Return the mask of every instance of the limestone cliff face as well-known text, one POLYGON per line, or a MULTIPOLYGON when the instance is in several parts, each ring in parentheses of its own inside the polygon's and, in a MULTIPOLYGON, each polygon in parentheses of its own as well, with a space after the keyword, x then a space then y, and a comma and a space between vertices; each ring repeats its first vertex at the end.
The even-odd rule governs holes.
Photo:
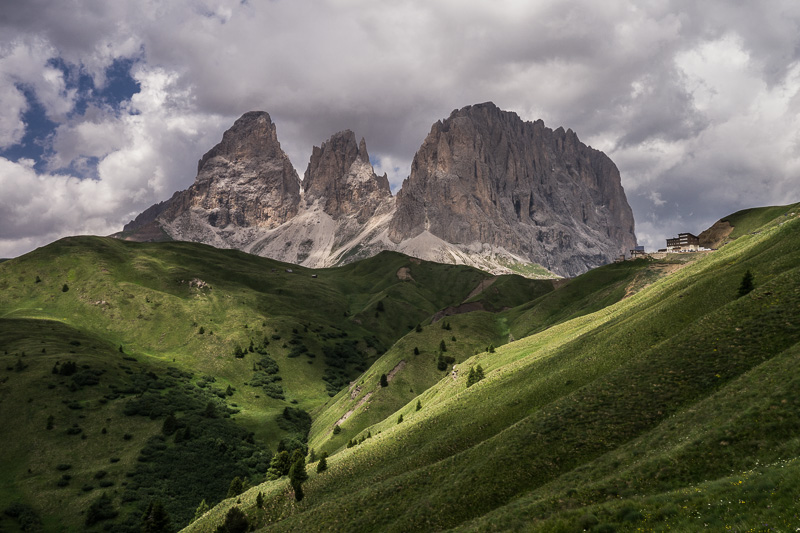
POLYGON ((532 262, 536 262, 561 275, 575 275, 609 262, 635 245, 634 220, 621 185, 618 169, 606 155, 581 143, 574 131, 546 128, 542 121, 524 122, 516 114, 499 110, 493 103, 465 107, 453 112, 447 120, 435 123, 413 160, 410 174, 397 195, 397 211, 389 226, 388 237, 398 244, 426 233, 465 249, 482 245, 504 250, 532 262))
POLYGON ((569 277, 606 263, 636 245, 633 220, 616 167, 606 155, 582 144, 571 130, 548 130, 541 121, 528 122, 489 103, 462 108, 434 125, 413 160, 411 172, 395 199, 391 194, 387 176, 376 177, 363 139, 357 144, 354 132, 347 130, 337 133, 312 151, 302 184, 278 141, 275 126, 266 112, 246 112, 224 135, 222 141, 201 158, 195 183, 166 201, 151 207, 125 227, 122 237, 137 240, 179 239, 202 242, 219 247, 232 248, 310 267, 326 267, 368 257, 382 250, 395 250, 424 259, 471 265, 494 272, 507 272, 509 263, 537 263, 557 274, 569 277))
POLYGON ((236 121, 232 127, 224 133, 222 141, 206 153, 199 161, 197 179, 187 190, 177 193, 158 217, 167 232, 175 238, 205 242, 219 246, 240 247, 241 241, 235 237, 225 238, 229 228, 273 229, 297 215, 300 202, 300 180, 288 157, 281 149, 274 124, 266 112, 249 112, 236 121))
POLYGON ((323 210, 336 220, 346 217, 354 218, 363 225, 392 194, 386 174, 381 177, 376 176, 371 165, 364 138, 357 144, 355 135, 351 130, 345 130, 334 135, 319 147, 314 147, 303 181, 306 205, 312 205, 317 199, 324 205, 323 210))

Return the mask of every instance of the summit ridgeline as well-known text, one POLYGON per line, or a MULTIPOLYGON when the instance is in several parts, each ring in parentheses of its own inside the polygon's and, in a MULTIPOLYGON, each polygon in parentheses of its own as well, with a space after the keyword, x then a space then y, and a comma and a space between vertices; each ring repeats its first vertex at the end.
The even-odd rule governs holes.
POLYGON ((122 237, 134 240, 174 239, 201 242, 224 248, 233 248, 310 267, 334 266, 391 250, 433 261, 470 265, 493 272, 520 271, 535 263, 558 275, 573 276, 610 261, 635 246, 634 221, 615 165, 604 153, 582 144, 573 130, 548 129, 541 120, 529 122, 488 102, 454 111, 446 120, 436 122, 413 159, 411 173, 393 198, 387 177, 375 175, 363 137, 359 143, 350 129, 335 134, 319 147, 314 147, 302 183, 279 143, 275 126, 266 112, 247 112, 199 162, 195 184, 166 201, 151 207, 124 228, 122 237))

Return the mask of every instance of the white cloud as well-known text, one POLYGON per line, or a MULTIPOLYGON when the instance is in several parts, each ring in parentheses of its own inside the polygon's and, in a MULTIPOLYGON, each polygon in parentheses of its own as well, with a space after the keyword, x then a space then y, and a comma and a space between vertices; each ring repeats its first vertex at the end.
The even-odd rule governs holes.
MULTIPOLYGON (((5 6, 0 26, 0 149, 20 141, 26 129, 21 119, 28 104, 19 86, 29 87, 59 125, 51 140, 47 174, 37 176, 29 166, 3 167, 15 176, 22 204, 36 205, 33 197, 51 186, 56 196, 49 215, 70 233, 86 227, 68 211, 75 206, 99 227, 116 229, 129 217, 191 183, 199 156, 220 140, 222 131, 246 110, 268 110, 277 126, 281 144, 302 176, 312 148, 346 127, 365 137, 378 173, 387 172, 394 190, 408 174, 412 156, 435 121, 464 105, 490 100, 530 121, 542 117, 550 128, 569 127, 616 162, 635 213, 640 240, 656 242, 676 230, 698 231, 721 216, 751 204, 795 201, 800 167, 798 134, 800 3, 784 0, 763 4, 670 1, 660 3, 523 1, 482 2, 413 0, 386 4, 366 1, 241 2, 237 0, 116 1, 108 2, 32 0, 5 6), (80 71, 90 75, 99 89, 107 83, 107 69, 117 58, 135 59, 134 75, 142 90, 118 110, 94 101, 85 112, 74 114, 76 98, 61 70, 47 63, 57 56, 70 66, 69 77, 80 71), (37 183, 40 192, 24 191, 23 183, 37 183), (55 173, 72 172, 74 181, 55 173), (57 201, 62 197, 71 197, 72 205, 57 201), (93 179, 79 181, 86 171, 93 179)), ((19 238, 36 238, 15 225, 19 238)), ((52 237, 42 232, 39 244, 52 237)))

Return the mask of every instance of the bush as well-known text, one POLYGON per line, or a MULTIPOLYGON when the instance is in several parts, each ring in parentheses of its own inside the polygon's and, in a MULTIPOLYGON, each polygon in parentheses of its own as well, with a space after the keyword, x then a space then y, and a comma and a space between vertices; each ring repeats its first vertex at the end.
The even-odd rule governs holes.
POLYGON ((90 505, 86 513, 85 525, 89 527, 101 521, 111 519, 116 517, 118 513, 113 507, 111 498, 106 494, 104 493, 90 505))
POLYGON ((316 468, 317 473, 325 472, 323 471, 327 470, 327 454, 324 454, 320 460, 319 461, 316 468))
POLYGON ((243 533, 249 530, 249 523, 245 514, 242 510, 237 507, 232 507, 226 515, 224 523, 215 530, 215 533, 243 533))
POLYGON ((64 293, 69 291, 69 288, 67 284, 65 283, 62 287, 62 292, 64 292, 64 293))

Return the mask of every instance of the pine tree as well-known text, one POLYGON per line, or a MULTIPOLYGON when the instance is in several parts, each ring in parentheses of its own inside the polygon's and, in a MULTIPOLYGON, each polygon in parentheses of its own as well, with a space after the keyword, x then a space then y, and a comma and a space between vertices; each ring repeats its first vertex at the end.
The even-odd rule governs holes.
POLYGON ((203 499, 198 506, 195 512, 194 518, 193 521, 197 520, 205 514, 210 508, 205 499, 203 499))
POLYGON ((388 387, 388 380, 386 374, 382 374, 380 378, 380 386, 383 387, 388 387))
POLYGON ((414 352, 413 350, 414 355, 419 355, 420 353, 419 349, 418 347, 414 347, 414 352))
POLYGON ((142 533, 171 533, 172 529, 170 518, 160 501, 153 501, 151 500, 142 518, 142 533))
POLYGON ((480 381, 480 380, 484 379, 484 372, 480 364, 478 364, 475 369, 476 381, 480 381))
POLYGON ((444 340, 443 338, 440 342, 439 349, 442 352, 446 352, 447 350, 447 348, 444 340))
POLYGON ((398 425, 399 424, 403 422, 403 416, 404 415, 400 414, 397 420, 398 425))
POLYGON ((67 284, 65 283, 62 287, 62 292, 68 292, 69 290, 69 288, 67 284))
POLYGON ((275 454, 272 458, 269 469, 267 473, 267 478, 273 480, 281 477, 289 472, 291 465, 290 457, 287 451, 283 450, 275 454))
POLYGON ((308 479, 308 475, 306 471, 304 456, 299 455, 292 465, 289 472, 290 482, 294 490, 296 501, 301 501, 304 496, 302 489, 302 483, 308 479))
POLYGON ((311 447, 309 454, 309 463, 317 462, 316 461, 316 453, 314 449, 312 448, 311 447))
POLYGON ((754 277, 749 268, 745 273, 741 281, 738 291, 738 296, 740 297, 746 295, 754 289, 754 285, 753 281, 754 277))
POLYGON ((418 399, 416 406, 416 411, 417 411, 421 410, 422 406, 421 401, 418 399))
POLYGON ((198 334, 202 335, 203 334, 205 333, 205 330, 203 326, 200 326, 199 331, 198 329, 198 334))
POLYGON ((416 326, 415 331, 418 333, 422 332, 422 328, 421 324, 418 323, 416 326))
POLYGON ((260 509, 264 507, 264 500, 263 495, 261 491, 259 491, 257 495, 256 502, 256 507, 260 509))
POLYGON ((471 366, 468 374, 466 386, 470 387, 476 382, 475 375, 475 371, 473 367, 472 368, 471 366))
POLYGON ((316 468, 317 473, 319 473, 323 472, 328 469, 327 468, 327 459, 325 455, 323 455, 321 459, 319 461, 316 468))
POLYGON ((227 493, 226 498, 229 498, 237 496, 242 493, 244 489, 244 485, 240 477, 236 475, 231 482, 227 493))

